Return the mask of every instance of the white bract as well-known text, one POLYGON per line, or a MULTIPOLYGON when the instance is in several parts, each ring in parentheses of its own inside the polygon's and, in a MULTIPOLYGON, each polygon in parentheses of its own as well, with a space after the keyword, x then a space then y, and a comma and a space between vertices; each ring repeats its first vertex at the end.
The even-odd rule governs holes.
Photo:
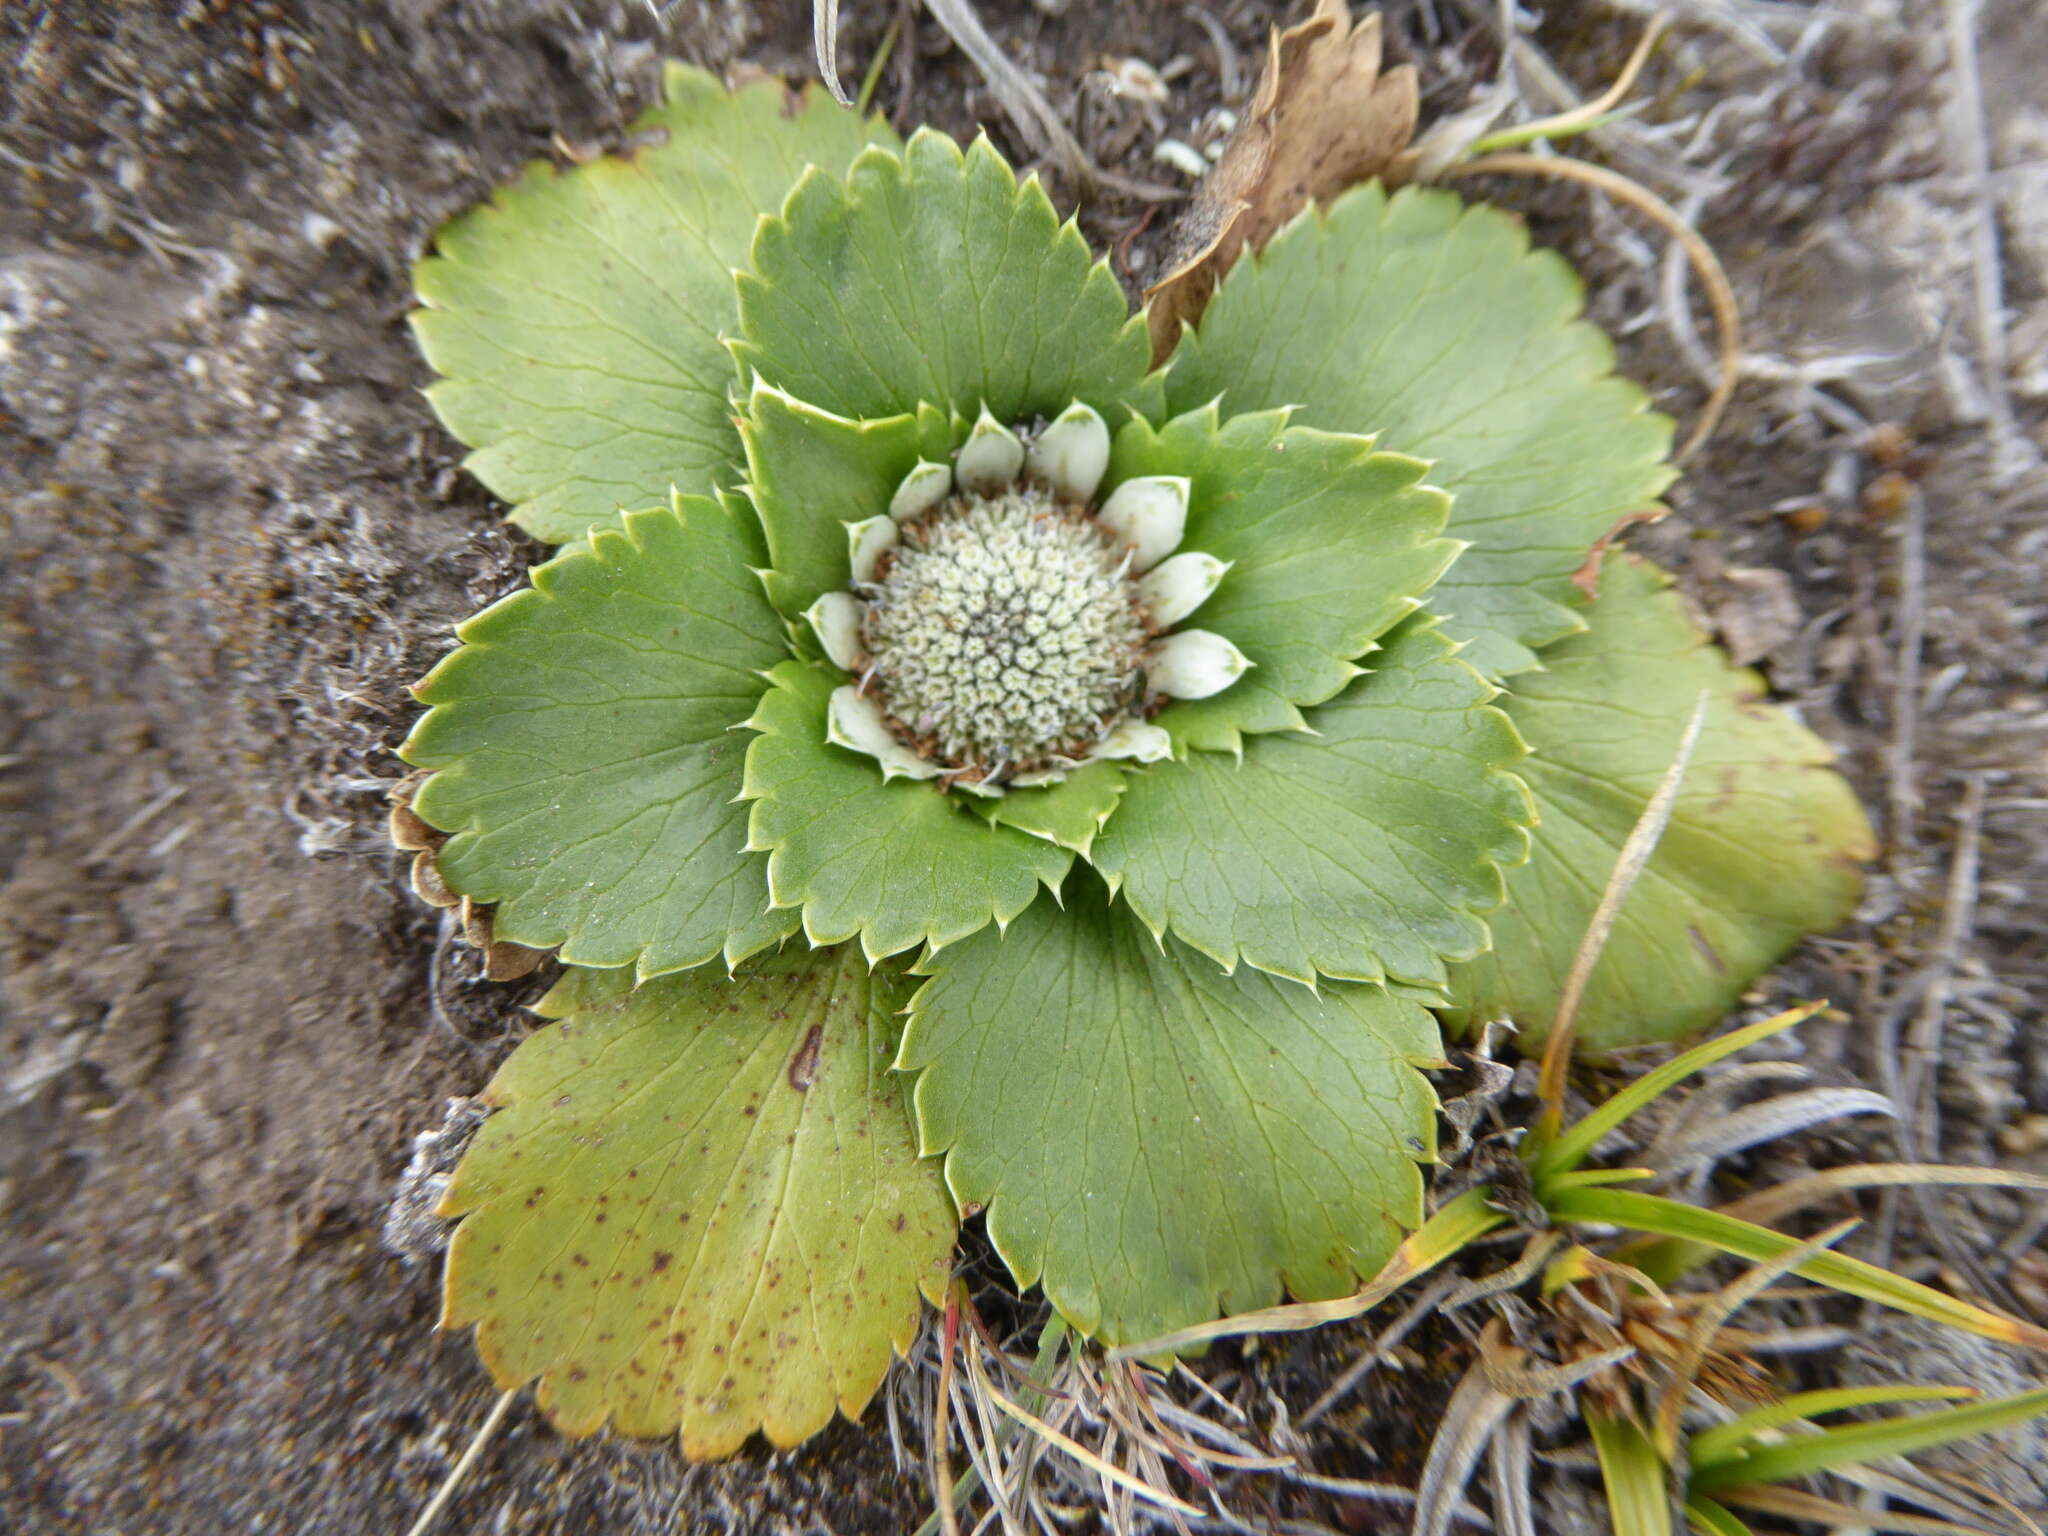
POLYGON ((1133 549, 1133 571, 1141 574, 1149 571, 1178 547, 1184 535, 1190 483, 1182 476, 1137 477, 1118 486, 1101 508, 1101 522, 1133 549))
POLYGON ((1174 554, 1185 532, 1190 486, 1182 476, 1133 477, 1094 505, 1110 459, 1110 434, 1099 413, 1076 401, 1030 442, 984 411, 951 466, 920 460, 890 499, 889 515, 848 524, 851 588, 821 596, 806 615, 828 659, 857 679, 833 694, 828 737, 834 744, 875 757, 887 777, 931 778, 983 795, 1050 784, 1087 762, 1106 758, 1151 763, 1172 756, 1172 738, 1149 718, 1174 698, 1203 698, 1229 686, 1252 664, 1228 639, 1203 630, 1170 631, 1214 593, 1230 566, 1198 550, 1174 554))

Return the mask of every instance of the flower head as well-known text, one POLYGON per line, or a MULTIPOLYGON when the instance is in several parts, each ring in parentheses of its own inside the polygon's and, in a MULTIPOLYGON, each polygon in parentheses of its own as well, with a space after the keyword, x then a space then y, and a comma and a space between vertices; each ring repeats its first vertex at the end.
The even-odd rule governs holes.
POLYGON ((897 487, 887 513, 849 529, 851 588, 825 593, 806 614, 829 660, 860 680, 833 693, 829 739, 877 758, 886 775, 942 781, 983 796, 1056 783, 1077 767, 1102 759, 1160 760, 1172 752, 1168 734, 1147 722, 1174 697, 1207 697, 1230 685, 1252 664, 1230 641, 1203 631, 1167 632, 1213 594, 1229 565, 1199 552, 1172 553, 1185 531, 1189 482, 1179 477, 1134 478, 1094 505, 1111 449, 1108 427, 1091 407, 1076 401, 1026 447, 1021 436, 984 416, 952 465, 920 460, 897 487))

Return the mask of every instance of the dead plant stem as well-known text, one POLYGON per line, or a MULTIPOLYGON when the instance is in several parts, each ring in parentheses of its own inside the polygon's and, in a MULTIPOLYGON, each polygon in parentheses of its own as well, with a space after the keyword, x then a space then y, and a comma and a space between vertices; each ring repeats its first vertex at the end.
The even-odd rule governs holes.
POLYGON ((478 1461, 486 1445, 498 1429, 517 1395, 515 1388, 500 1395, 463 1453, 408 1531, 406 1536, 426 1536, 447 1508, 459 1486, 478 1461))
POLYGON ((1920 804, 1917 760, 1920 717, 1921 668, 1925 629, 1926 582, 1925 577, 1926 508, 1923 494, 1915 487, 1907 497, 1900 533, 1899 568, 1899 626, 1893 684, 1893 735, 1889 770, 1889 830, 1896 876, 1909 876, 1900 864, 1916 845, 1916 822, 1920 804))
POLYGON ((2009 357, 2005 332, 2003 281, 1998 229, 1991 187, 1991 157, 1978 62, 1976 33, 1979 0, 1945 0, 1952 115, 1951 140, 1959 179, 1968 187, 1968 214, 1976 339, 1994 455, 1993 478, 2006 481, 2030 458, 2017 427, 2008 381, 2009 357))
POLYGON ((1683 779, 1706 718, 1711 696, 1702 689, 1669 767, 1631 830, 1578 947, 1564 985, 1543 1058, 1539 1086, 1546 1134, 1555 1134, 1562 1121, 1566 1073, 1569 1066, 1579 1005, 1619 913, 1667 827, 1683 779))

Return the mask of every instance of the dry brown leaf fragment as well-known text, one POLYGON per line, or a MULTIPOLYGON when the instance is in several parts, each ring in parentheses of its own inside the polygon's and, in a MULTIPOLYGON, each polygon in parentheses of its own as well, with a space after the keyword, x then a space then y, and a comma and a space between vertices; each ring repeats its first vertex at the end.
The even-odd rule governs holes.
POLYGON ((505 941, 495 941, 485 948, 484 974, 487 980, 497 982, 521 979, 535 972, 547 957, 547 953, 505 941))
POLYGON ((1663 507, 1649 507, 1625 513, 1593 544, 1586 559, 1569 580, 1581 591, 1589 603, 1597 600, 1599 595, 1599 579, 1608 549, 1633 526, 1658 522, 1667 514, 1663 507))
POLYGON ((395 800, 391 805, 388 824, 389 838, 395 848, 404 852, 421 852, 437 848, 444 838, 414 813, 408 802, 395 800))
POLYGON ((1197 322, 1218 282, 1247 247, 1256 252, 1303 208, 1387 171, 1411 140, 1418 116, 1418 78, 1412 64, 1381 73, 1383 33, 1377 12, 1353 23, 1346 0, 1320 0, 1308 20, 1274 35, 1254 97, 1214 169, 1201 182, 1170 233, 1162 263, 1166 274, 1145 292, 1155 365, 1177 344, 1182 324, 1197 322))
POLYGON ((464 939, 472 948, 487 949, 492 941, 492 932, 487 911, 467 896, 459 897, 459 916, 464 939))
POLYGON ((412 810, 410 802, 427 775, 418 772, 394 784, 388 793, 390 839, 397 850, 414 854, 410 869, 410 884, 416 896, 435 908, 457 910, 463 942, 483 952, 485 978, 494 981, 517 980, 534 972, 547 957, 545 952, 495 938, 488 909, 457 893, 447 883, 439 867, 439 851, 447 836, 431 827, 412 810))
POLYGON ((438 909, 454 907, 460 899, 447 885, 439 870, 437 852, 431 848, 417 852, 411 867, 411 884, 415 893, 421 900, 438 909))
POLYGON ((389 809, 388 832, 392 845, 400 851, 409 853, 437 849, 446 839, 444 834, 431 827, 412 810, 413 799, 428 776, 424 771, 415 771, 390 783, 386 788, 385 799, 389 809))
POLYGON ((1721 571, 1711 611, 1715 629, 1735 666, 1753 665, 1791 641, 1800 630, 1803 615, 1790 575, 1779 568, 1730 566, 1721 571))
POLYGON ((516 980, 532 973, 546 957, 546 952, 495 939, 490 910, 463 896, 458 904, 463 940, 471 947, 483 953, 485 978, 492 981, 516 980))

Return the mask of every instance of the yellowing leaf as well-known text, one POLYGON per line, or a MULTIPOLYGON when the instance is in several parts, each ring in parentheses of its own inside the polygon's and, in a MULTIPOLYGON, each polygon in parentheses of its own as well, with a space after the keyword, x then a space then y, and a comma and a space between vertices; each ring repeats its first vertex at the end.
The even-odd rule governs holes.
POLYGON ((540 1379, 538 1402, 559 1430, 580 1436, 606 1425, 640 1436, 679 1430, 686 1455, 727 1456, 758 1428, 777 1445, 792 1445, 823 1428, 835 1408, 857 1417, 917 1324, 920 1291, 936 1300, 948 1275, 955 1223, 934 1162, 919 1162, 898 1080, 888 1066, 903 989, 890 972, 870 973, 857 950, 782 954, 728 977, 716 969, 660 979, 629 991, 626 973, 573 970, 542 1007, 562 1017, 520 1046, 486 1091, 498 1108, 459 1167, 442 1212, 464 1217, 449 1251, 443 1326, 478 1325, 477 1347, 501 1387, 540 1379))
POLYGON ((1548 1031, 1574 954, 1618 852, 1664 772, 1702 689, 1711 696, 1706 723, 1665 834, 1621 911, 1578 1012, 1583 1049, 1681 1037, 1711 1025, 1803 934, 1831 929, 1853 910, 1861 888, 1860 862, 1875 852, 1869 826, 1850 786, 1830 769, 1827 744, 1763 699, 1760 679, 1733 666, 1692 627, 1662 572, 1633 557, 1614 555, 1605 561, 1599 600, 1584 612, 1590 628, 1545 650, 1542 671, 1520 675, 1502 705, 1533 751, 1520 768, 1541 818, 1530 862, 1510 874, 1507 905, 1492 920, 1494 947, 1452 973, 1457 1023, 1509 1016, 1522 1027, 1525 1046, 1548 1031))

